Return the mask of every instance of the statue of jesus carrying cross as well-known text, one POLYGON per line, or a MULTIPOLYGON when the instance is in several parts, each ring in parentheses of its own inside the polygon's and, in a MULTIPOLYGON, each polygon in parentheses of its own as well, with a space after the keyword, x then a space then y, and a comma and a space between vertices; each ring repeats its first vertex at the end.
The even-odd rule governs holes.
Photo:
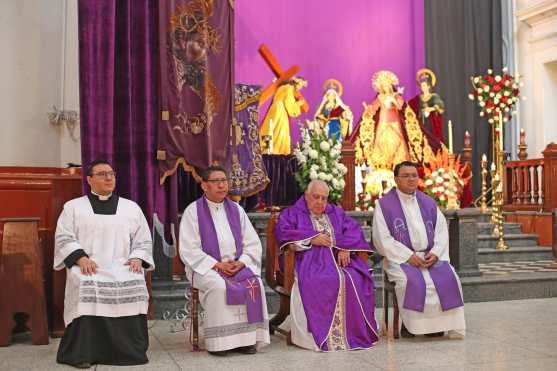
POLYGON ((307 112, 309 108, 307 102, 300 93, 300 89, 307 86, 307 81, 300 77, 295 77, 294 74, 299 70, 299 66, 294 66, 284 72, 266 45, 262 45, 259 50, 263 58, 277 77, 275 81, 263 91, 260 97, 259 104, 261 105, 274 93, 273 100, 267 111, 263 122, 260 128, 260 142, 263 149, 264 153, 278 155, 289 155, 291 152, 291 146, 289 121, 290 117, 297 117, 302 113, 307 112))

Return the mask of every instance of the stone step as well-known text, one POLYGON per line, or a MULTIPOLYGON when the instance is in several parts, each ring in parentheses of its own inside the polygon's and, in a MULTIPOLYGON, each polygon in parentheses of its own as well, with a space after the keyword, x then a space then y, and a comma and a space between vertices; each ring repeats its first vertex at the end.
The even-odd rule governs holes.
MULTIPOLYGON (((520 234, 522 233, 521 224, 519 223, 506 223, 508 222, 504 223, 504 233, 507 234, 520 234)), ((481 222, 476 224, 478 224, 478 231, 479 235, 491 235, 494 227, 494 224, 487 222, 481 222)))
MULTIPOLYGON (((505 234, 505 241, 509 247, 534 247, 538 245, 538 235, 534 234, 524 234, 505 234)), ((498 237, 490 235, 478 235, 478 249, 488 248, 495 249, 498 241, 498 237)))
POLYGON ((502 251, 491 248, 478 248, 478 263, 483 264, 498 262, 513 262, 528 261, 553 260, 552 251, 551 247, 529 246, 524 247, 511 247, 507 250, 502 251))

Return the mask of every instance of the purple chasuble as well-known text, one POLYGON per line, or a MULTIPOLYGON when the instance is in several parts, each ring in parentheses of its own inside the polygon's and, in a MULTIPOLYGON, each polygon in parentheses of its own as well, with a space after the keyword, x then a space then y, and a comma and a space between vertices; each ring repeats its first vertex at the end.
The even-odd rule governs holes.
MULTIPOLYGON (((375 303, 375 288, 367 262, 353 253, 348 267, 341 268, 337 263, 338 250, 359 251, 371 251, 370 245, 366 242, 360 224, 345 214, 341 208, 329 204, 325 211, 333 231, 334 248, 313 245, 307 250, 296 252, 295 266, 300 293, 308 325, 307 329, 312 335, 317 346, 322 350, 336 350, 328 348, 327 340, 332 328, 341 282, 344 282, 344 309, 345 319, 342 330, 345 335, 347 349, 370 348, 378 339, 374 313, 375 303)), ((275 236, 279 245, 285 246, 289 243, 299 242, 318 235, 313 224, 303 195, 294 205, 282 211, 275 229, 275 236)))
MULTIPOLYGON (((463 306, 463 302, 457 280, 449 262, 439 260, 428 269, 440 300, 441 306, 443 311, 463 306)), ((414 252, 406 220, 396 189, 394 188, 379 200, 384 219, 394 239, 414 252)), ((420 312, 424 311, 426 292, 426 284, 421 269, 403 262, 400 266, 407 278, 407 283, 403 308, 420 312)), ((425 225, 428 243, 425 251, 429 252, 434 244, 435 230, 437 218, 437 206, 435 201, 421 191, 417 190, 416 197, 422 218, 425 225)))
MULTIPOLYGON (((258 323, 263 321, 261 290, 258 278, 248 267, 245 267, 233 276, 228 276, 222 273, 220 273, 226 284, 227 305, 238 305, 245 304, 247 308, 247 317, 249 323, 258 323)), ((213 220, 205 196, 203 196, 196 201, 196 205, 201 243, 201 247, 203 251, 221 263, 220 249, 213 220)), ((241 224, 239 212, 233 201, 225 198, 223 203, 228 222, 235 241, 236 249, 236 260, 242 255, 243 250, 242 248, 243 240, 241 224)))

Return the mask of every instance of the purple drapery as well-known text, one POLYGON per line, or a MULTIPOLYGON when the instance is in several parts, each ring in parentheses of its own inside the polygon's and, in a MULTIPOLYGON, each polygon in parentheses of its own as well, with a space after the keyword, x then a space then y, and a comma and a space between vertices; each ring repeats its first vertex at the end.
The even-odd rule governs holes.
POLYGON ((263 155, 263 161, 268 174, 270 181, 262 196, 264 201, 267 206, 288 206, 294 204, 304 190, 300 190, 294 176, 295 172, 299 169, 296 159, 293 155, 263 155))
POLYGON ((80 0, 78 5, 79 19, 79 43, 81 138, 83 165, 87 166, 94 159, 103 158, 112 163, 117 173, 117 190, 119 194, 136 202, 140 205, 150 223, 154 212, 163 223, 176 222, 177 212, 176 181, 169 182, 163 187, 159 186, 159 177, 156 153, 159 97, 158 86, 159 77, 158 56, 158 2, 154 0, 98 0, 92 1, 80 0))
POLYGON ((159 27, 161 78, 161 118, 158 142, 158 153, 161 181, 173 174, 180 162, 187 171, 196 168, 204 168, 214 163, 224 163, 233 115, 233 15, 230 1, 182 0, 159 1, 159 27))

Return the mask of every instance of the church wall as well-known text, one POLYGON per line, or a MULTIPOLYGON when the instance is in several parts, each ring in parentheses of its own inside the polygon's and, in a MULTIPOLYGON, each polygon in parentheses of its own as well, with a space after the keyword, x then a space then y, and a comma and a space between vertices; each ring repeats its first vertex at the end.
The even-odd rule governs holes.
POLYGON ((555 128, 557 93, 557 1, 551 0, 515 0, 515 38, 517 70, 523 74, 525 85, 521 91, 528 99, 520 102, 519 113, 521 126, 526 130, 526 136, 529 158, 538 158, 542 157, 541 153, 550 142, 557 142, 557 132, 555 128))
POLYGON ((63 59, 69 59, 66 64, 67 78, 65 96, 72 96, 65 108, 78 109, 77 34, 67 39, 76 43, 75 47, 63 47, 64 13, 64 3, 68 1, 68 11, 73 6, 73 32, 77 32, 77 0, 21 0, 21 1, 0 1, 0 42, 3 52, 0 61, 0 79, 2 86, 0 93, 0 111, 2 115, 0 138, 0 166, 43 166, 57 167, 62 166, 67 162, 80 162, 79 143, 69 140, 66 128, 52 127, 48 122, 47 113, 51 111, 53 106, 61 107, 62 93, 63 59), (75 58, 63 58, 64 51, 75 53, 75 58))

